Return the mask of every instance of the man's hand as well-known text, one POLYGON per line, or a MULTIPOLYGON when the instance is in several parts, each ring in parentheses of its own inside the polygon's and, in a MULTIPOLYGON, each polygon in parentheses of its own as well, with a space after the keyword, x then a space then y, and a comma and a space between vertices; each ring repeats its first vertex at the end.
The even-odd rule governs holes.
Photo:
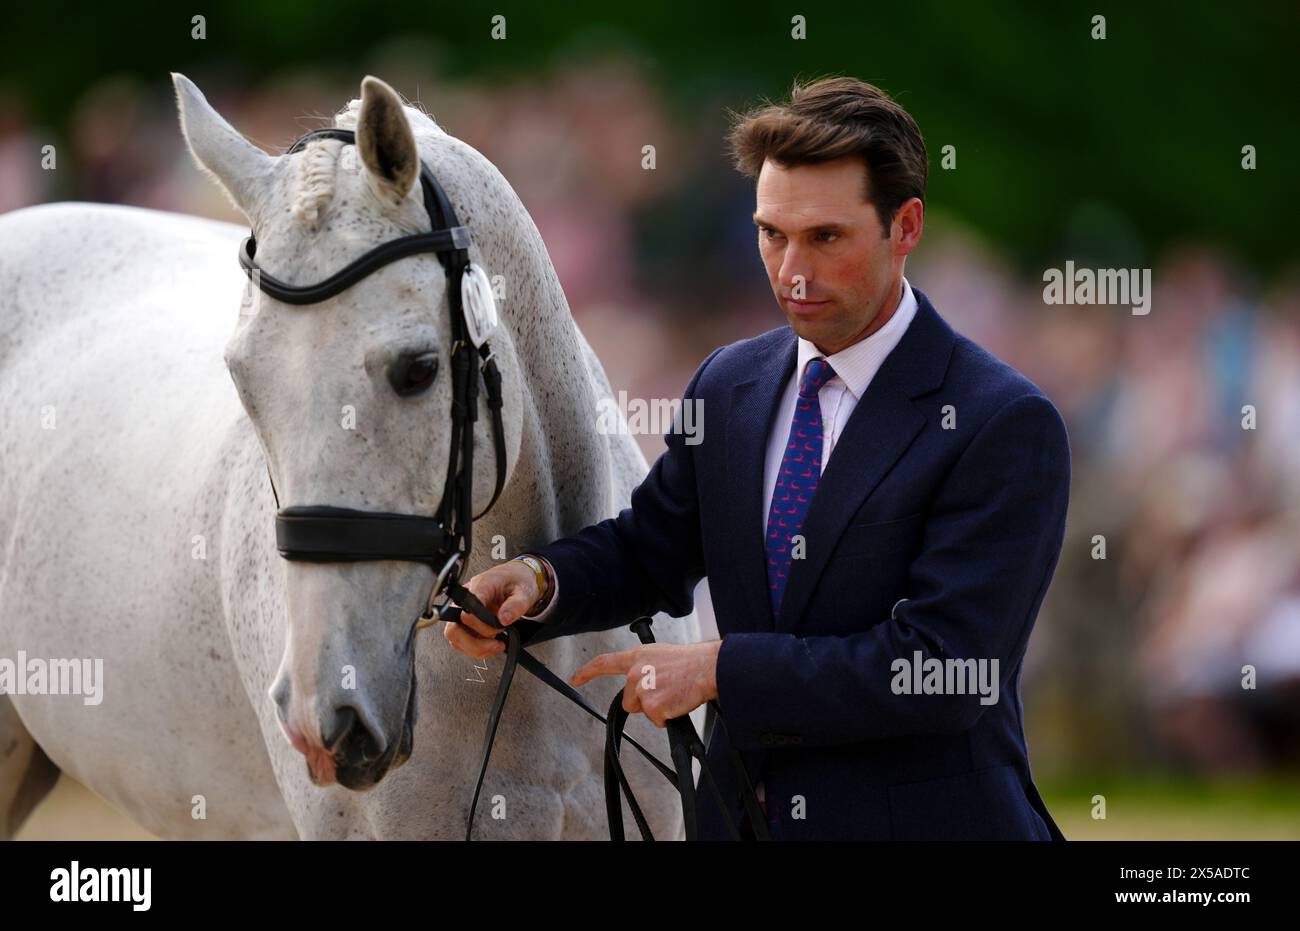
MULTIPOLYGON (((465 585, 505 627, 514 622, 532 607, 540 597, 535 573, 523 562, 511 560, 502 563, 472 577, 465 585)), ((444 636, 453 648, 475 660, 503 652, 506 644, 495 639, 499 631, 488 626, 468 611, 461 613, 461 623, 447 623, 443 625, 444 636)))
POLYGON ((596 677, 617 674, 626 678, 622 707, 630 713, 642 712, 658 727, 665 728, 667 720, 685 715, 709 700, 717 698, 716 674, 717 658, 722 640, 690 644, 649 644, 625 651, 598 655, 578 669, 569 680, 575 688, 596 677))

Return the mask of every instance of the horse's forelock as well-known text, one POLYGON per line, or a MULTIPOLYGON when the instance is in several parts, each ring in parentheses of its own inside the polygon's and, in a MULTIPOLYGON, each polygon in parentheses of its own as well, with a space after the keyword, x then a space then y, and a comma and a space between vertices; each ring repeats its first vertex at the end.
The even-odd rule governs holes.
MULTIPOLYGON (((308 144, 300 161, 299 183, 295 195, 292 214, 296 220, 308 226, 315 226, 334 195, 337 160, 343 144, 335 140, 320 140, 308 144)), ((356 130, 361 106, 361 99, 354 99, 335 115, 334 127, 356 130)), ((403 107, 415 132, 434 130, 441 131, 433 117, 419 109, 408 104, 403 107)))
POLYGON ((315 226, 334 194, 334 182, 338 155, 344 143, 334 140, 320 140, 308 144, 299 163, 299 181, 295 195, 292 211, 294 218, 307 226, 315 226))

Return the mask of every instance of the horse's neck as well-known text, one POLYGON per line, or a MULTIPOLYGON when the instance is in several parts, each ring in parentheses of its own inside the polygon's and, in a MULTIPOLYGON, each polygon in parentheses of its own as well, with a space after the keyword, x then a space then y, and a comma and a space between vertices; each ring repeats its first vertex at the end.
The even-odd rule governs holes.
MULTIPOLYGON (((502 326, 509 331, 510 350, 499 363, 516 365, 523 394, 521 443, 512 477, 497 506, 482 523, 488 537, 501 532, 509 544, 544 542, 607 516, 611 496, 613 466, 609 441, 596 430, 597 394, 584 345, 542 238, 526 208, 505 179, 495 172, 457 174, 435 134, 417 133, 423 157, 429 164, 446 164, 450 170, 443 181, 474 194, 470 197, 497 203, 492 222, 472 229, 489 277, 505 272, 507 289, 502 306, 502 326), (566 500, 557 502, 555 489, 562 485, 566 500)), ((476 551, 488 543, 476 533, 476 551)))
POLYGON ((500 529, 508 541, 525 540, 531 546, 572 532, 605 517, 612 497, 613 466, 608 437, 596 431, 597 389, 593 383, 584 341, 573 321, 565 296, 540 239, 530 258, 516 264, 519 293, 530 297, 510 303, 506 325, 511 328, 511 342, 518 361, 525 406, 519 455, 502 511, 509 526, 500 529), (557 489, 561 489, 565 500, 558 500, 557 489))

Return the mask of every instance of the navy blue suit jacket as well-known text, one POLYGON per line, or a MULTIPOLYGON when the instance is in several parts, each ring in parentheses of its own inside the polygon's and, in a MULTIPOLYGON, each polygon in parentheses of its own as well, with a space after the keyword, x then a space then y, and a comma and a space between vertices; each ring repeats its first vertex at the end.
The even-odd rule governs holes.
MULTIPOLYGON (((1026 644, 1061 550, 1068 502, 1070 454, 1066 429, 1056 408, 1032 382, 952 329, 916 288, 918 312, 852 412, 828 462, 804 523, 805 557, 792 561, 779 616, 770 607, 761 509, 767 439, 782 391, 794 372, 797 340, 789 326, 720 348, 698 368, 683 397, 702 401, 703 440, 692 446, 677 432, 620 514, 535 551, 550 559, 561 585, 555 611, 533 640, 621 626, 644 613, 689 614, 696 583, 707 574, 722 642, 716 671, 722 726, 715 727, 707 755, 738 825, 743 819, 727 749, 734 744, 777 808, 777 839, 1063 839, 1030 778, 1019 685, 1026 644), (1000 699, 987 706, 977 694, 895 694, 893 660, 922 658, 999 660, 1000 699)), ((700 790, 697 811, 702 839, 727 836, 712 792, 700 790)))

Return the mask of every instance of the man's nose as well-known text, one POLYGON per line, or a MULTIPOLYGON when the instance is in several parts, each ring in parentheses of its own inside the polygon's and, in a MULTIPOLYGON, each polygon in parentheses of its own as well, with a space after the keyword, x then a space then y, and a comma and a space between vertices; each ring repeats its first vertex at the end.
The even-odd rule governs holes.
POLYGON ((779 274, 779 282, 785 292, 792 292, 801 282, 806 290, 813 280, 813 270, 805 252, 792 245, 785 250, 779 274))

